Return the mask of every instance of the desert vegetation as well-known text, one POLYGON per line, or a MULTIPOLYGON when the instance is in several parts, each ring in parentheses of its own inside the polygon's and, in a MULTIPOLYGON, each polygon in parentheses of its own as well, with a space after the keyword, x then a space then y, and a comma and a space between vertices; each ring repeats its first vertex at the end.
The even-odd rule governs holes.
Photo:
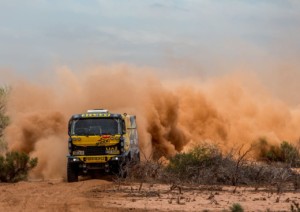
POLYGON ((37 158, 30 159, 30 158, 26 153, 13 151, 11 152, 7 152, 5 156, 0 156, 0 171, 1 169, 0 176, 0 182, 16 182, 18 181, 27 179, 28 172, 37 165, 37 158))
POLYGON ((6 103, 9 91, 10 90, 6 87, 0 87, 0 153, 2 153, 4 152, 6 148, 6 144, 3 138, 3 134, 4 130, 8 124, 9 123, 9 119, 7 115, 6 114, 6 103))
POLYGON ((261 140, 260 138, 258 145, 257 144, 258 159, 262 161, 269 162, 278 162, 283 163, 296 168, 300 167, 300 162, 299 143, 298 146, 292 144, 286 141, 284 141, 278 146, 274 145, 270 145, 267 141, 267 140, 262 138, 261 140))
POLYGON ((222 152, 218 146, 205 143, 199 145, 187 152, 178 154, 172 157, 155 161, 151 160, 145 160, 137 164, 135 163, 125 165, 127 175, 126 178, 118 176, 114 178, 116 187, 114 191, 131 198, 135 201, 146 199, 156 198, 156 201, 167 201, 167 204, 179 207, 182 205, 187 205, 195 210, 196 207, 194 203, 199 195, 201 200, 207 208, 200 211, 213 211, 218 208, 218 210, 240 212, 250 210, 249 205, 244 205, 248 197, 252 201, 259 201, 264 202, 264 211, 272 211, 280 208, 279 203, 284 205, 292 211, 299 211, 299 200, 295 197, 299 191, 300 179, 300 174, 298 170, 299 152, 298 147, 289 143, 284 141, 277 147, 269 145, 265 140, 264 144, 267 149, 261 149, 255 144, 248 148, 241 147, 226 153, 222 152), (277 149, 275 157, 266 158, 271 154, 273 149, 277 149), (274 202, 275 206, 268 206, 267 202, 274 202), (223 194, 232 200, 222 199, 223 194), (293 196, 283 197, 288 194, 296 194, 293 196), (234 199, 235 195, 240 196, 240 199, 234 199))
POLYGON ((234 203, 230 208, 230 211, 233 212, 243 212, 244 210, 242 206, 238 203, 234 203))
POLYGON ((170 184, 178 187, 183 186, 206 185, 250 186, 257 187, 273 187, 277 192, 281 192, 285 189, 299 189, 300 181, 300 175, 294 167, 298 167, 298 163, 300 158, 298 149, 291 144, 284 141, 280 145, 276 154, 271 151, 276 147, 270 146, 268 151, 261 150, 259 159, 254 159, 252 153, 256 153, 257 149, 253 146, 247 149, 240 148, 236 151, 231 151, 228 153, 223 153, 216 145, 204 144, 197 146, 188 152, 184 153, 179 153, 173 157, 167 159, 168 162, 147 160, 137 164, 127 166, 128 172, 127 180, 152 183, 155 182, 170 184), (265 157, 271 154, 275 156, 265 159, 265 157))
MULTIPOLYGON (((119 195, 121 201, 125 194, 133 203, 142 199, 154 199, 164 202, 168 205, 174 205, 179 207, 188 204, 197 207, 196 201, 200 199, 211 208, 218 207, 223 207, 224 211, 245 211, 248 207, 243 199, 238 199, 230 201, 220 199, 222 193, 230 194, 232 198, 237 192, 247 192, 248 195, 262 190, 267 192, 267 197, 257 197, 252 195, 252 201, 266 201, 270 199, 276 203, 284 201, 286 204, 290 204, 290 211, 299 211, 299 204, 297 198, 280 200, 281 196, 284 192, 294 192, 300 188, 300 173, 296 171, 300 164, 300 160, 299 145, 287 141, 283 141, 278 145, 270 144, 266 139, 262 138, 249 147, 241 146, 226 152, 222 151, 219 146, 208 143, 202 143, 187 152, 181 152, 171 157, 164 156, 158 160, 153 160, 153 157, 144 159, 139 163, 128 163, 122 167, 125 174, 113 176, 113 182, 108 187, 103 189, 100 185, 94 185, 85 193, 90 200, 93 197, 103 197, 111 193, 119 195), (273 192, 278 196, 272 196, 273 192)), ((29 155, 23 152, 9 151, 4 138, 4 130, 9 124, 9 118, 6 114, 6 101, 9 94, 9 88, 3 86, 0 91, 0 182, 17 182, 21 180, 26 180, 29 173, 37 164, 38 158, 30 158, 29 155)), ((115 207, 115 199, 111 207, 115 207)), ((66 190, 71 186, 66 186, 66 190)), ((63 186, 63 183, 58 185, 63 186)))
MULTIPOLYGON (((261 138, 256 144, 247 149, 242 146, 236 150, 224 153, 216 145, 205 143, 196 146, 188 152, 179 153, 172 157, 165 158, 165 160, 158 160, 154 161, 150 159, 144 161, 138 164, 127 164, 126 168, 127 178, 118 181, 127 180, 142 182, 148 182, 167 183, 178 186, 181 185, 228 185, 239 186, 243 185, 248 186, 275 186, 279 192, 286 185, 293 185, 296 190, 300 185, 300 178, 299 173, 292 169, 300 166, 300 158, 299 147, 284 140, 279 146, 269 144, 266 139, 261 138), (254 159, 253 155, 256 155, 254 159)), ((31 159, 26 153, 20 152, 11 152, 7 151, 7 145, 3 137, 4 129, 9 125, 9 118, 6 114, 6 104, 10 89, 7 87, 0 87, 0 94, 0 166, 1 172, 0 177, 0 181, 13 182, 26 179, 28 172, 37 165, 37 158, 31 159)))
POLYGON ((6 105, 9 92, 9 87, 1 87, 0 90, 0 182, 15 182, 27 179, 28 172, 37 165, 38 158, 30 158, 27 153, 21 152, 11 151, 7 151, 7 144, 4 138, 4 129, 8 126, 9 122, 9 118, 6 114, 6 105))

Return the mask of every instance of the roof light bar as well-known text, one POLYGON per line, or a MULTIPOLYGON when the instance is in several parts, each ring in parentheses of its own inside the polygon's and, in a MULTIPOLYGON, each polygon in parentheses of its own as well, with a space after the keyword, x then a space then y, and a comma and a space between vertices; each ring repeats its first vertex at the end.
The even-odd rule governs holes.
POLYGON ((108 113, 109 111, 105 109, 95 109, 91 110, 87 110, 87 113, 108 113))

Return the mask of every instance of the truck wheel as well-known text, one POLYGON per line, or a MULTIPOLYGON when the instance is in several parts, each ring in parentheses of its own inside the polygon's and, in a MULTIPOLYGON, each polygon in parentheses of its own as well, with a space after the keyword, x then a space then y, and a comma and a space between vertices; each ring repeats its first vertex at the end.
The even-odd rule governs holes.
POLYGON ((74 164, 68 162, 67 167, 67 181, 70 182, 78 182, 78 165, 74 164))

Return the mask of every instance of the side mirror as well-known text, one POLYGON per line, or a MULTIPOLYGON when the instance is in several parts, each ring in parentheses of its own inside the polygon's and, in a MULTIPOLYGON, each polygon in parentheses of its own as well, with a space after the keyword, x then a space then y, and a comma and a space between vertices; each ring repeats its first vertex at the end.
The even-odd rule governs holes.
POLYGON ((70 134, 71 129, 71 125, 72 121, 70 120, 68 124, 68 134, 70 137, 71 132, 70 134))
POLYGON ((126 127, 125 122, 126 121, 122 120, 122 133, 125 134, 126 134, 126 127))

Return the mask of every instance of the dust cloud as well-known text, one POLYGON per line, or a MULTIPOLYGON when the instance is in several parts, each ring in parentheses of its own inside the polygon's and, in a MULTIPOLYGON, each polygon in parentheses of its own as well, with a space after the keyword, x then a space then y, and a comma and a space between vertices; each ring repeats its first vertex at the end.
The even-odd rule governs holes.
POLYGON ((84 112, 88 109, 105 108, 112 112, 137 114, 141 152, 147 158, 159 158, 163 156, 172 156, 178 152, 185 151, 202 142, 211 142, 219 145, 225 150, 242 145, 249 145, 261 138, 265 138, 270 142, 277 144, 284 140, 291 142, 298 142, 300 135, 300 108, 296 106, 291 106, 269 93, 253 75, 241 74, 233 74, 229 76, 210 79, 177 80, 173 83, 154 75, 155 71, 150 68, 144 68, 125 65, 114 65, 110 66, 100 66, 87 71, 75 72, 65 67, 59 68, 47 83, 44 79, 39 82, 17 79, 12 84, 12 89, 8 104, 8 114, 11 118, 11 123, 4 133, 10 149, 24 151, 35 157, 39 157, 39 164, 32 175, 45 178, 64 177, 65 173, 67 149, 67 121, 72 114, 84 112))

